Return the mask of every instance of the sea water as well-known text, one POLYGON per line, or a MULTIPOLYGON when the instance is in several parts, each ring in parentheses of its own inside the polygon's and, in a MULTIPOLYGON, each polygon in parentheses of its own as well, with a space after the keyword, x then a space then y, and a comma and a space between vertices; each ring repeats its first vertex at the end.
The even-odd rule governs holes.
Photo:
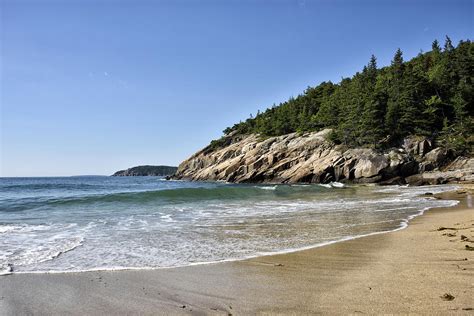
POLYGON ((438 200, 423 194, 452 190, 457 187, 447 185, 423 187, 343 185, 339 183, 324 185, 265 185, 206 182, 170 181, 157 177, 92 177, 27 178, 0 178, 0 274, 28 272, 58 272, 117 269, 160 268, 182 266, 228 260, 234 260, 313 247, 376 233, 387 232, 405 227, 410 219, 429 208, 453 206, 456 201, 438 200))

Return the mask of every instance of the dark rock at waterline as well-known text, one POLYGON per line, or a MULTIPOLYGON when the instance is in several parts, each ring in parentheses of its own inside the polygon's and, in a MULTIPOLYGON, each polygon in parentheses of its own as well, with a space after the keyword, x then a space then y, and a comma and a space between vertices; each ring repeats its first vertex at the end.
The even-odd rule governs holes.
POLYGON ((405 185, 406 183, 405 179, 402 177, 398 176, 396 177, 395 177, 382 181, 379 182, 380 185, 405 185))

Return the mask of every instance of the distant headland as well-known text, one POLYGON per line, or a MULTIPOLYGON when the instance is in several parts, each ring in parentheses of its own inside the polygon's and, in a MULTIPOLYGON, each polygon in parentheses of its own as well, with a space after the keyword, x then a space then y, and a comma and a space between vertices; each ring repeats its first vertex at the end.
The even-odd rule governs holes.
POLYGON ((133 167, 128 169, 115 172, 112 176, 166 176, 173 175, 177 171, 177 167, 171 166, 165 166, 161 165, 157 166, 148 165, 139 166, 133 167))

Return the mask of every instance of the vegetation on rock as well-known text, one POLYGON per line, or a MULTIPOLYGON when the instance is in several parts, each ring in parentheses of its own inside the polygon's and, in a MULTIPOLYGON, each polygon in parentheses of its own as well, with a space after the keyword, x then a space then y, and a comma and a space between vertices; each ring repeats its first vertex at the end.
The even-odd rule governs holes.
POLYGON ((166 176, 173 175, 176 171, 178 167, 168 166, 158 166, 145 165, 141 166, 138 166, 123 170, 118 171, 112 175, 114 176, 166 176))
POLYGON ((226 136, 212 142, 206 149, 211 150, 229 145, 236 136, 255 133, 265 137, 282 135, 294 132, 318 131, 328 127, 333 130, 330 139, 335 143, 355 147, 360 146, 385 149, 398 144, 408 135, 418 135, 427 137, 457 154, 472 154, 474 139, 474 90, 474 45, 470 40, 460 41, 456 48, 447 36, 443 49, 435 39, 430 52, 422 53, 409 61, 404 61, 402 50, 397 50, 390 66, 377 68, 376 57, 372 56, 367 66, 350 78, 345 78, 337 84, 330 82, 324 82, 315 87, 309 87, 301 94, 250 118, 224 130, 226 136))

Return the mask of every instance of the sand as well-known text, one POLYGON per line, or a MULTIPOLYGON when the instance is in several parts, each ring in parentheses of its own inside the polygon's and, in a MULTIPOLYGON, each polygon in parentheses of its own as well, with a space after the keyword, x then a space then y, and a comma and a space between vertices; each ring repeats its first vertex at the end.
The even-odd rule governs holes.
POLYGON ((469 193, 446 193, 443 198, 455 198, 461 201, 457 207, 431 210, 411 221, 408 228, 394 232, 370 236, 294 253, 262 257, 248 260, 169 269, 47 274, 16 274, 0 277, 0 315, 22 315, 27 314, 50 315, 84 315, 125 314, 158 315, 162 314, 231 315, 261 314, 265 315, 364 314, 451 314, 474 314, 474 251, 468 250, 465 245, 474 247, 474 210, 468 198, 469 193), (439 227, 454 228, 437 231, 439 227))

